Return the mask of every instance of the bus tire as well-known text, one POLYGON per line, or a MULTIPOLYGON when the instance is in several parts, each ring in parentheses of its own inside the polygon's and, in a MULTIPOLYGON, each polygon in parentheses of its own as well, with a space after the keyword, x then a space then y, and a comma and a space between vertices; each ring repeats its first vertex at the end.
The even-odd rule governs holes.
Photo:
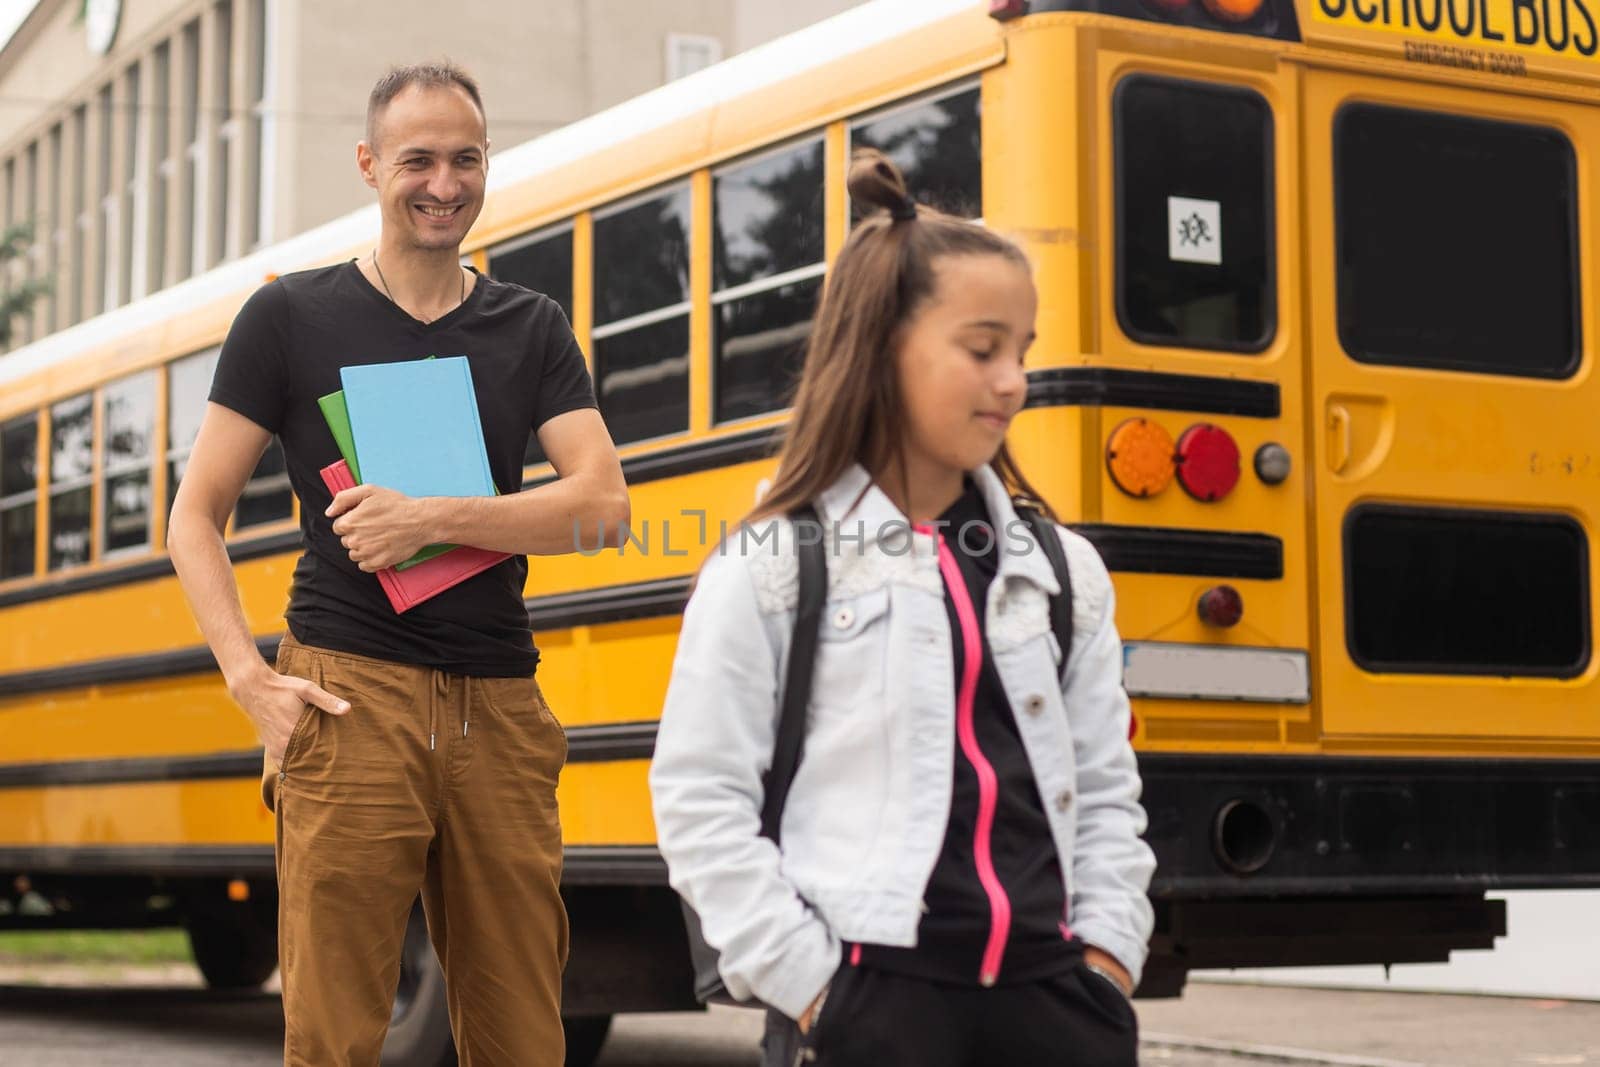
POLYGON ((608 1014, 595 1016, 562 1016, 562 1022, 566 1044, 565 1067, 590 1067, 598 1058, 611 1028, 613 1016, 608 1014))
POLYGON ((450 1025, 443 973, 429 939, 424 912, 419 901, 413 908, 406 931, 399 979, 387 1037, 380 1060, 383 1067, 452 1067, 458 1062, 450 1025))
POLYGON ((213 990, 247 990, 259 988, 274 972, 278 963, 276 910, 263 911, 251 901, 215 907, 187 909, 184 924, 194 960, 208 987, 213 990))

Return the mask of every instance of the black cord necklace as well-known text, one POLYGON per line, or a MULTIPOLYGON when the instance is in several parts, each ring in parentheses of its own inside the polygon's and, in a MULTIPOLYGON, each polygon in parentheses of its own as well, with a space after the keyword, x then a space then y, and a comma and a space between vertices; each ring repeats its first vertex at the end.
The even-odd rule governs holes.
MULTIPOLYGON (((373 256, 374 266, 379 278, 386 296, 395 306, 404 310, 392 294, 381 269, 376 250, 374 250, 373 256)), ((465 274, 459 266, 460 276, 460 292, 458 298, 458 306, 465 301, 465 274)), ((426 320, 418 320, 426 324, 432 324, 437 318, 426 320)))

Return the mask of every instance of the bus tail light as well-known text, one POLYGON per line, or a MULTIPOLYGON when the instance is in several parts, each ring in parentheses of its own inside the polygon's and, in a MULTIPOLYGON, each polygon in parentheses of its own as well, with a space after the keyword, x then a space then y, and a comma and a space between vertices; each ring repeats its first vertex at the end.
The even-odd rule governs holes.
POLYGON ((1274 486, 1279 485, 1286 481, 1292 469, 1292 460, 1288 450, 1281 445, 1274 442, 1270 442, 1259 447, 1255 453, 1253 463, 1257 475, 1263 483, 1274 486))
POLYGON ((1188 493, 1200 501, 1215 502, 1227 496, 1238 483, 1240 475, 1240 454, 1237 445, 1226 430, 1211 424, 1197 424, 1186 430, 1177 442, 1177 478, 1188 493))
POLYGON ((998 20, 1005 21, 1019 17, 1027 13, 1027 0, 989 0, 988 9, 989 15, 998 20))
POLYGON ((1226 23, 1241 23, 1249 20, 1258 14, 1263 4, 1263 0, 1203 0, 1204 8, 1218 21, 1226 23))
POLYGON ((1234 626, 1241 620, 1243 612, 1242 596, 1236 589, 1229 585, 1224 584, 1213 587, 1201 595, 1198 605, 1198 613, 1201 621, 1207 625, 1225 629, 1234 626))
POLYGON ((1141 417, 1124 420, 1113 430, 1108 440, 1106 455, 1108 470, 1118 488, 1129 495, 1142 498, 1156 495, 1169 485, 1175 474, 1174 444, 1171 435, 1159 424, 1141 417))

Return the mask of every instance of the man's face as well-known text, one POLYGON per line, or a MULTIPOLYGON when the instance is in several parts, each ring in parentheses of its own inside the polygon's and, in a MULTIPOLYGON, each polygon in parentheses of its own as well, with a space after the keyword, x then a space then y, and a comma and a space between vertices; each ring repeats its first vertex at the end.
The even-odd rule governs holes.
POLYGON ((364 141, 357 148, 358 165, 366 182, 377 190, 386 238, 418 250, 452 250, 458 248, 482 209, 487 169, 487 141, 484 120, 468 95, 458 87, 426 88, 413 85, 401 91, 377 117, 372 144, 364 141))

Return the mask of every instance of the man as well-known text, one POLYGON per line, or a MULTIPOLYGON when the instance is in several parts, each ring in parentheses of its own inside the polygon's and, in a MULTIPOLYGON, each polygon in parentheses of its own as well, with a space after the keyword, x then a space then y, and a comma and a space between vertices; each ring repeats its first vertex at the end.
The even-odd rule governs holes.
POLYGON ((537 659, 522 595, 528 555, 572 551, 575 523, 615 532, 628 516, 627 490, 580 352, 560 308, 547 298, 460 266, 460 245, 484 203, 488 142, 479 91, 470 76, 451 66, 410 66, 390 72, 373 89, 356 164, 381 204, 382 227, 374 253, 355 261, 285 276, 259 289, 240 311, 223 347, 207 411, 174 505, 167 542, 183 588, 233 697, 255 726, 267 754, 262 796, 276 813, 286 1065, 376 1065, 389 1020, 408 914, 420 887, 433 941, 445 972, 452 1026, 463 1065, 561 1065, 565 1054, 558 1004, 568 928, 558 891, 562 856, 555 792, 566 740, 533 680, 537 659), (340 457, 316 399, 339 388, 341 366, 426 358, 431 355, 468 357, 498 497, 412 499, 380 486, 362 485, 330 498, 317 472, 340 457), (276 672, 260 657, 245 618, 224 546, 224 525, 271 436, 282 439, 307 546, 296 568, 276 672), (433 543, 468 544, 513 554, 511 559, 399 615, 390 608, 374 573, 433 543), (531 428, 560 476, 551 484, 521 492, 522 456, 531 428))

